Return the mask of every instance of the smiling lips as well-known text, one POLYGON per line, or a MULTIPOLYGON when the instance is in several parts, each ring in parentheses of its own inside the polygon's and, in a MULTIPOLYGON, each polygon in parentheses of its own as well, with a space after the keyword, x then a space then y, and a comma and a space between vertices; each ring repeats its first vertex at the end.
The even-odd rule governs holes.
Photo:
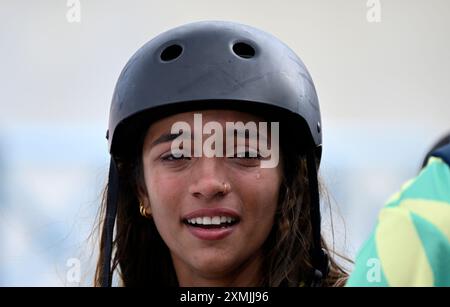
POLYGON ((191 233, 196 237, 202 240, 219 240, 224 238, 232 233, 240 221, 239 215, 233 210, 226 208, 204 208, 190 213, 183 218, 182 221, 188 228, 191 233))

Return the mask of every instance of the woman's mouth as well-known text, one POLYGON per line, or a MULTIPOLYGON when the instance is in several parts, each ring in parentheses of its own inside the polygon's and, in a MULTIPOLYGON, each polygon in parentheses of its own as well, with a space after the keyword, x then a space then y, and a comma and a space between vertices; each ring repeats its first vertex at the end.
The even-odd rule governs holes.
POLYGON ((224 238, 232 233, 240 221, 239 217, 233 213, 218 209, 205 209, 208 211, 222 211, 216 215, 201 215, 206 210, 197 211, 187 216, 187 218, 183 219, 183 223, 187 226, 188 230, 196 237, 202 240, 219 240, 224 238))

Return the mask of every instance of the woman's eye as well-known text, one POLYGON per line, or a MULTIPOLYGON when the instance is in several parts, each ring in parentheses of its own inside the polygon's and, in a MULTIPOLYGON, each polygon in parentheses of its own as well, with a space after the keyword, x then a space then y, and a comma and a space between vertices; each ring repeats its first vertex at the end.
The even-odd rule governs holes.
POLYGON ((258 159, 258 160, 262 158, 262 156, 257 152, 251 152, 247 151, 245 152, 234 154, 236 155, 231 158, 244 159, 258 159))
POLYGON ((188 160, 192 159, 183 155, 176 155, 176 156, 171 153, 172 154, 165 155, 160 158, 164 161, 172 161, 184 160, 188 160))

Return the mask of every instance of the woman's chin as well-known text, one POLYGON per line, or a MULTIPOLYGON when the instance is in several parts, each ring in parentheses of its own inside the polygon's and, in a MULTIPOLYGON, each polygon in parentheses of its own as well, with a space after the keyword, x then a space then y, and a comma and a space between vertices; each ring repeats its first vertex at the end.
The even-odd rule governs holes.
POLYGON ((192 263, 192 267, 194 267, 197 271, 203 275, 212 277, 224 275, 228 272, 232 271, 235 267, 237 262, 235 259, 227 258, 228 259, 223 258, 223 255, 215 255, 211 253, 210 255, 202 255, 199 257, 197 257, 195 263, 192 263))

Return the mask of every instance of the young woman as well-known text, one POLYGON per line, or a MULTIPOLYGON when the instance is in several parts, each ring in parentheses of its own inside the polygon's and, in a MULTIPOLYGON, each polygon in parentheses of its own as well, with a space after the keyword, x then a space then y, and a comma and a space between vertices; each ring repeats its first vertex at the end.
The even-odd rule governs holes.
POLYGON ((110 173, 103 204, 103 226, 95 285, 110 286, 114 270, 124 286, 154 285, 184 286, 330 286, 342 284, 347 275, 330 256, 334 252, 329 250, 321 236, 317 171, 320 162, 322 133, 318 100, 312 80, 304 65, 294 52, 273 36, 251 27, 229 22, 194 22, 165 32, 144 45, 129 61, 119 77, 111 105, 109 129, 107 135, 111 157, 110 173))

